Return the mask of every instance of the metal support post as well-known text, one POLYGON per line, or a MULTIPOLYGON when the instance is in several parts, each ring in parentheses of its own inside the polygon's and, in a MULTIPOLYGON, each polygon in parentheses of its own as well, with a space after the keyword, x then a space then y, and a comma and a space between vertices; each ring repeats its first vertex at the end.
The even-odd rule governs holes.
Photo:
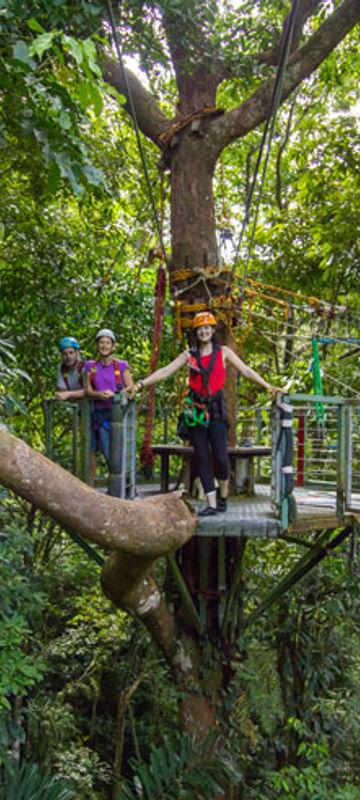
POLYGON ((125 496, 122 477, 125 473, 125 465, 123 462, 123 456, 124 450, 123 443, 124 439, 123 432, 123 424, 124 420, 122 407, 120 403, 120 395, 116 395, 111 408, 110 447, 109 452, 109 485, 108 489, 110 495, 120 498, 125 496))
POLYGON ((110 445, 109 470, 109 494, 116 497, 134 499, 136 492, 136 416, 135 403, 129 400, 126 391, 121 391, 115 398, 111 410, 110 445))
POLYGON ((78 476, 78 462, 77 464, 78 456, 78 431, 79 411, 79 407, 77 403, 72 406, 73 415, 72 434, 72 450, 73 466, 72 470, 74 475, 78 476))
POLYGON ((271 409, 272 435, 271 471, 271 504, 275 512, 280 516, 280 479, 281 475, 280 471, 281 463, 281 454, 277 444, 280 434, 280 413, 277 405, 273 402, 271 409))
POLYGON ((347 462, 346 478, 345 501, 345 512, 351 507, 352 490, 353 466, 353 408, 351 405, 347 407, 347 462))
POLYGON ((338 518, 341 519, 344 517, 345 507, 345 502, 347 491, 347 472, 348 450, 348 417, 346 405, 340 405, 338 408, 338 436, 337 459, 337 471, 336 510, 338 518))
POLYGON ((86 483, 89 483, 90 471, 90 453, 91 433, 90 410, 90 403, 87 398, 83 398, 80 402, 80 439, 81 443, 80 452, 80 479, 86 483))
POLYGON ((298 413, 298 421, 297 444, 297 486, 301 487, 305 487, 305 459, 306 437, 306 412, 304 409, 300 409, 298 413))
POLYGON ((135 402, 130 402, 128 407, 129 427, 129 449, 130 455, 129 476, 130 480, 129 489, 129 499, 134 499, 136 495, 136 407, 135 402))

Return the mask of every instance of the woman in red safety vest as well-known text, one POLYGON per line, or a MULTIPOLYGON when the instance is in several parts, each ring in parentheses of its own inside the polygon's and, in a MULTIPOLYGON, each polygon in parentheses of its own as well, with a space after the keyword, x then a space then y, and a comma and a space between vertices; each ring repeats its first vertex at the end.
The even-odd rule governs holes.
POLYGON ((227 364, 231 364, 241 375, 257 383, 272 394, 280 391, 277 387, 273 387, 254 370, 247 366, 229 347, 217 345, 214 339, 216 320, 211 312, 202 312, 195 315, 193 322, 197 345, 195 349, 186 350, 170 363, 143 380, 138 381, 135 387, 137 391, 167 378, 186 364, 190 367, 188 396, 185 401, 184 416, 187 431, 186 436, 193 445, 199 474, 207 499, 207 505, 197 516, 210 516, 226 511, 229 479, 229 465, 227 451, 227 424, 225 400, 223 390, 225 382, 227 364), (214 475, 218 482, 218 495, 215 490, 214 475))

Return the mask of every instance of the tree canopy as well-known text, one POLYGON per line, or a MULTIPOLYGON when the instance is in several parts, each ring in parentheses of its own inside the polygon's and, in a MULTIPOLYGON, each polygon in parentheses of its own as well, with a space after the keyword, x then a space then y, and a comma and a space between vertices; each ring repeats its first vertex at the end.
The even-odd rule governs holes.
MULTIPOLYGON (((10 753, 15 763, 24 757, 68 781, 57 792, 74 791, 81 800, 116 798, 120 779, 135 774, 135 784, 122 789, 131 798, 141 785, 144 796, 152 796, 154 781, 166 797, 214 797, 228 781, 238 782, 246 800, 315 796, 349 800, 358 796, 358 594, 356 545, 339 549, 287 596, 271 606, 254 624, 244 625, 274 580, 287 571, 313 539, 289 543, 246 540, 236 552, 241 603, 238 642, 218 642, 211 632, 199 637, 177 602, 164 558, 193 536, 194 517, 177 494, 123 503, 97 495, 62 468, 44 460, 43 402, 54 390, 58 340, 65 334, 76 334, 85 356, 93 356, 94 331, 104 324, 116 330, 120 355, 128 359, 135 377, 147 374, 151 354, 156 271, 164 263, 169 277, 161 358, 168 362, 184 338, 194 305, 208 302, 223 313, 221 291, 208 270, 228 270, 227 297, 233 301, 233 315, 223 315, 224 337, 233 332, 240 352, 273 381, 309 388, 310 337, 313 330, 348 336, 358 335, 359 235, 359 3, 352 0, 325 3, 315 0, 220 3, 199 0, 113 3, 113 13, 125 70, 119 62, 107 2, 3 0, 0 4, 0 146, 3 182, 0 203, 0 381, 2 387, 0 445, 2 603, 1 758, 10 753), (262 192, 254 243, 250 251, 251 223, 239 239, 292 7, 296 15, 262 192), (100 592, 99 569, 67 536, 64 527, 80 532, 106 560, 101 581, 106 594, 122 611, 117 611, 100 592), (276 304, 265 298, 265 289, 249 302, 247 278, 273 286, 276 304), (212 730, 202 747, 191 737, 212 730), (275 292, 275 288, 294 292, 291 300, 275 292), (290 324, 300 332, 292 346, 290 324), (294 321, 283 312, 293 304, 294 321), (179 735, 177 707, 185 735, 179 735), (139 140, 148 170, 144 175, 139 140), (228 752, 218 732, 231 743, 228 752)), ((327 391, 359 392, 357 358, 341 346, 322 352, 327 391)), ((65 414, 56 422, 57 449, 67 466, 65 414)), ((157 390, 158 402, 176 407, 177 387, 157 390)), ((17 784, 9 766, 2 770, 0 781, 17 784)), ((248 219, 254 221, 261 169, 248 219)), ((241 401, 253 402, 253 390, 241 386, 241 401)), ((155 440, 162 437, 161 423, 155 421, 155 440)))

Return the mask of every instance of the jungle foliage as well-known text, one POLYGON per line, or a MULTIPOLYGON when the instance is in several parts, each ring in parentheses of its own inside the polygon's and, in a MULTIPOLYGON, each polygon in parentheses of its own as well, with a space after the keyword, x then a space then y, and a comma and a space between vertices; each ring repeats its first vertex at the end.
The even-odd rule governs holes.
MULTIPOLYGON (((226 730, 226 742, 215 739, 210 753, 178 733, 177 694, 166 665, 137 621, 114 609, 100 593, 98 567, 55 524, 33 507, 1 490, 0 540, 1 618, 0 645, 0 797, 94 800, 116 800, 123 797, 212 798, 229 779, 240 782, 243 800, 354 800, 359 796, 360 772, 358 749, 360 708, 359 659, 359 570, 355 545, 350 552, 345 545, 252 625, 245 625, 260 596, 302 553, 301 544, 255 542, 248 545, 244 561, 242 618, 245 626, 232 667, 233 678, 223 701, 221 730, 226 730)), ((103 323, 117 331, 119 351, 138 378, 147 372, 151 350, 157 237, 133 130, 119 97, 103 83, 97 53, 109 46, 106 3, 3 0, 0 4, 0 143, 2 183, 0 202, 0 421, 37 449, 44 450, 43 400, 54 391, 58 339, 68 333, 78 336, 84 355, 92 358, 94 333, 103 323)), ((360 263, 358 224, 360 204, 359 58, 359 32, 356 28, 316 75, 284 105, 278 119, 265 182, 255 244, 247 271, 253 277, 352 309, 331 319, 308 318, 308 328, 341 336, 358 335, 360 263)), ((214 3, 199 3, 201 24, 210 34, 204 60, 210 66, 220 47, 230 76, 219 91, 219 101, 226 109, 256 87, 269 70, 252 59, 254 45, 264 51, 276 38, 289 3, 247 3, 248 13, 240 18, 231 4, 225 3, 220 17, 214 3)), ((124 2, 121 36, 127 53, 136 55, 164 109, 172 109, 175 93, 167 44, 159 19, 174 19, 173 34, 192 42, 191 4, 170 0, 159 3, 124 2)), ((231 264, 262 131, 226 149, 215 182, 218 235, 224 260, 231 264)), ((278 381, 311 389, 309 343, 284 366, 274 355, 273 338, 262 337, 254 324, 244 345, 244 357, 278 381)), ((356 395, 360 387, 357 353, 337 364, 336 352, 323 348, 329 393, 340 383, 356 395)), ((178 347, 172 324, 173 298, 168 291, 162 353, 164 364, 178 347)), ((262 325, 267 336, 278 336, 280 356, 285 317, 275 312, 262 325)), ((157 204, 161 198, 156 155, 150 144, 144 147, 157 204)), ((158 404, 176 406, 176 386, 157 389, 158 404)), ((159 582, 167 589, 166 565, 159 564, 159 582)), ((64 420, 61 414, 56 429, 61 448, 64 420)), ((254 400, 251 390, 242 388, 241 400, 254 400)), ((155 439, 162 439, 160 416, 154 428, 155 439)), ((163 234, 169 243, 169 219, 166 211, 163 234)), ((211 649, 207 640, 202 642, 205 662, 211 649)), ((249 238, 246 233, 242 253, 244 266, 249 238)), ((170 192, 165 176, 165 201, 170 192)))

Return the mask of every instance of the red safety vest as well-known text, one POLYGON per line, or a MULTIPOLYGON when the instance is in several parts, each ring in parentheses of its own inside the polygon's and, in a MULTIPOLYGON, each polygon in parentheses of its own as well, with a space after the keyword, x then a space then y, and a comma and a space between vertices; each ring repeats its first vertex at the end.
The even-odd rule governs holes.
MULTIPOLYGON (((203 379, 198 362, 195 356, 191 354, 188 362, 190 367, 189 385, 191 389, 200 395, 206 395, 211 396, 218 392, 223 388, 225 383, 226 373, 223 361, 222 350, 220 346, 218 351, 210 373, 207 386, 203 386, 203 379)), ((210 366, 212 354, 201 357, 200 362, 204 370, 210 366)))

